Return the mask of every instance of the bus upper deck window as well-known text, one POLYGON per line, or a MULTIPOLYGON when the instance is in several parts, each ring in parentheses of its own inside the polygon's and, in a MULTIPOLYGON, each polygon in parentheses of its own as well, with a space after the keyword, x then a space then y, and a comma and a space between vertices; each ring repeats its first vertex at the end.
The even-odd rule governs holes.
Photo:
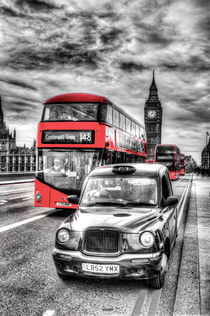
POLYGON ((111 124, 113 123, 112 114, 113 116, 113 110, 111 106, 109 105, 107 105, 107 122, 111 124))
POLYGON ((119 127, 119 112, 117 110, 113 109, 113 125, 116 125, 114 126, 119 127))
POLYGON ((145 132, 143 128, 140 128, 140 138, 144 140, 145 140, 145 132))
MULTIPOLYGON (((43 117, 43 121, 95 121, 97 118, 98 107, 98 103, 87 103, 83 102, 85 103, 76 103, 54 104, 45 104, 44 112, 43 117)), ((106 115, 106 113, 102 115, 106 115)))
POLYGON ((107 122, 107 121, 109 122, 107 117, 108 115, 107 116, 108 108, 107 110, 108 105, 104 103, 103 102, 100 106, 99 117, 100 118, 98 118, 100 122, 107 122))
POLYGON ((131 122, 129 118, 126 118, 126 130, 128 133, 131 132, 131 122))
POLYGON ((125 130, 125 116, 124 115, 120 113, 120 128, 123 130, 125 130))

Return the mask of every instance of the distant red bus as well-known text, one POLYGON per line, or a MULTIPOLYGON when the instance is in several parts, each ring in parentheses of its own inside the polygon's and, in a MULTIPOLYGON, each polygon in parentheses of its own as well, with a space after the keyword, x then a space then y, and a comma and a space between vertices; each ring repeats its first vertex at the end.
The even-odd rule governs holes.
POLYGON ((155 150, 155 163, 159 163, 164 165, 167 166, 169 171, 171 180, 176 180, 179 178, 179 174, 180 154, 180 150, 177 146, 172 144, 173 145, 157 144, 155 150))
POLYGON ((179 174, 181 175, 185 175, 185 170, 186 158, 184 154, 182 153, 180 153, 180 165, 179 174))
POLYGON ((147 160, 146 163, 149 164, 154 164, 155 162, 155 160, 147 160))
POLYGON ((76 204, 70 204, 67 199, 68 195, 79 194, 83 181, 90 171, 96 167, 107 164, 127 162, 145 162, 147 155, 147 147, 145 135, 145 130, 142 124, 133 118, 106 98, 101 96, 83 93, 70 93, 51 97, 45 101, 41 122, 38 124, 37 141, 37 160, 35 184, 35 206, 58 208, 77 208, 76 204))

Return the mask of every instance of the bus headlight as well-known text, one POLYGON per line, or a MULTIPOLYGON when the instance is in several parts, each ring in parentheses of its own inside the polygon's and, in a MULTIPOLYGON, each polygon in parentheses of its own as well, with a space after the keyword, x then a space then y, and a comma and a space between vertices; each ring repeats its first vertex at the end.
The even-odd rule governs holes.
POLYGON ((69 231, 67 229, 63 228, 62 228, 57 232, 57 236, 56 237, 59 243, 65 243, 69 240, 70 234, 69 236, 69 231))
POLYGON ((142 244, 143 247, 148 248, 153 246, 155 240, 154 236, 151 232, 147 231, 143 232, 140 236, 140 240, 139 238, 141 244, 142 244))
POLYGON ((38 201, 40 201, 42 197, 39 191, 37 191, 35 197, 36 201, 40 202, 38 201))

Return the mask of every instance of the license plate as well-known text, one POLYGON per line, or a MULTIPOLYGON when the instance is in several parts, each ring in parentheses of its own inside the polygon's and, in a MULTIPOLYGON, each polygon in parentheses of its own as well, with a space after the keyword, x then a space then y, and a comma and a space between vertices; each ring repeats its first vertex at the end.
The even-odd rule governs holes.
POLYGON ((82 269, 84 272, 88 272, 102 274, 119 274, 120 268, 119 270, 119 265, 104 265, 94 264, 86 263, 82 263, 82 269))
POLYGON ((72 204, 71 203, 63 202, 58 202, 57 201, 56 206, 69 206, 69 208, 72 204))

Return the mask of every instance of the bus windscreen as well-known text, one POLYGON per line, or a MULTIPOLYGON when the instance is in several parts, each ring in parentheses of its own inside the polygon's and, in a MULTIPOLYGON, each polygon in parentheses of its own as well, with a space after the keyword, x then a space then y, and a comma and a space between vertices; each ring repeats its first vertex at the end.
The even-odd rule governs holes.
POLYGON ((63 104, 45 104, 44 110, 43 113, 42 121, 60 121, 58 120, 67 121, 96 121, 97 119, 98 110, 99 104, 97 103, 65 103, 63 104))
POLYGON ((72 192, 72 189, 80 189, 85 178, 93 168, 95 162, 99 160, 99 152, 95 151, 69 150, 68 151, 62 150, 40 149, 38 152, 38 166, 36 174, 37 179, 51 186, 64 192, 72 192))

